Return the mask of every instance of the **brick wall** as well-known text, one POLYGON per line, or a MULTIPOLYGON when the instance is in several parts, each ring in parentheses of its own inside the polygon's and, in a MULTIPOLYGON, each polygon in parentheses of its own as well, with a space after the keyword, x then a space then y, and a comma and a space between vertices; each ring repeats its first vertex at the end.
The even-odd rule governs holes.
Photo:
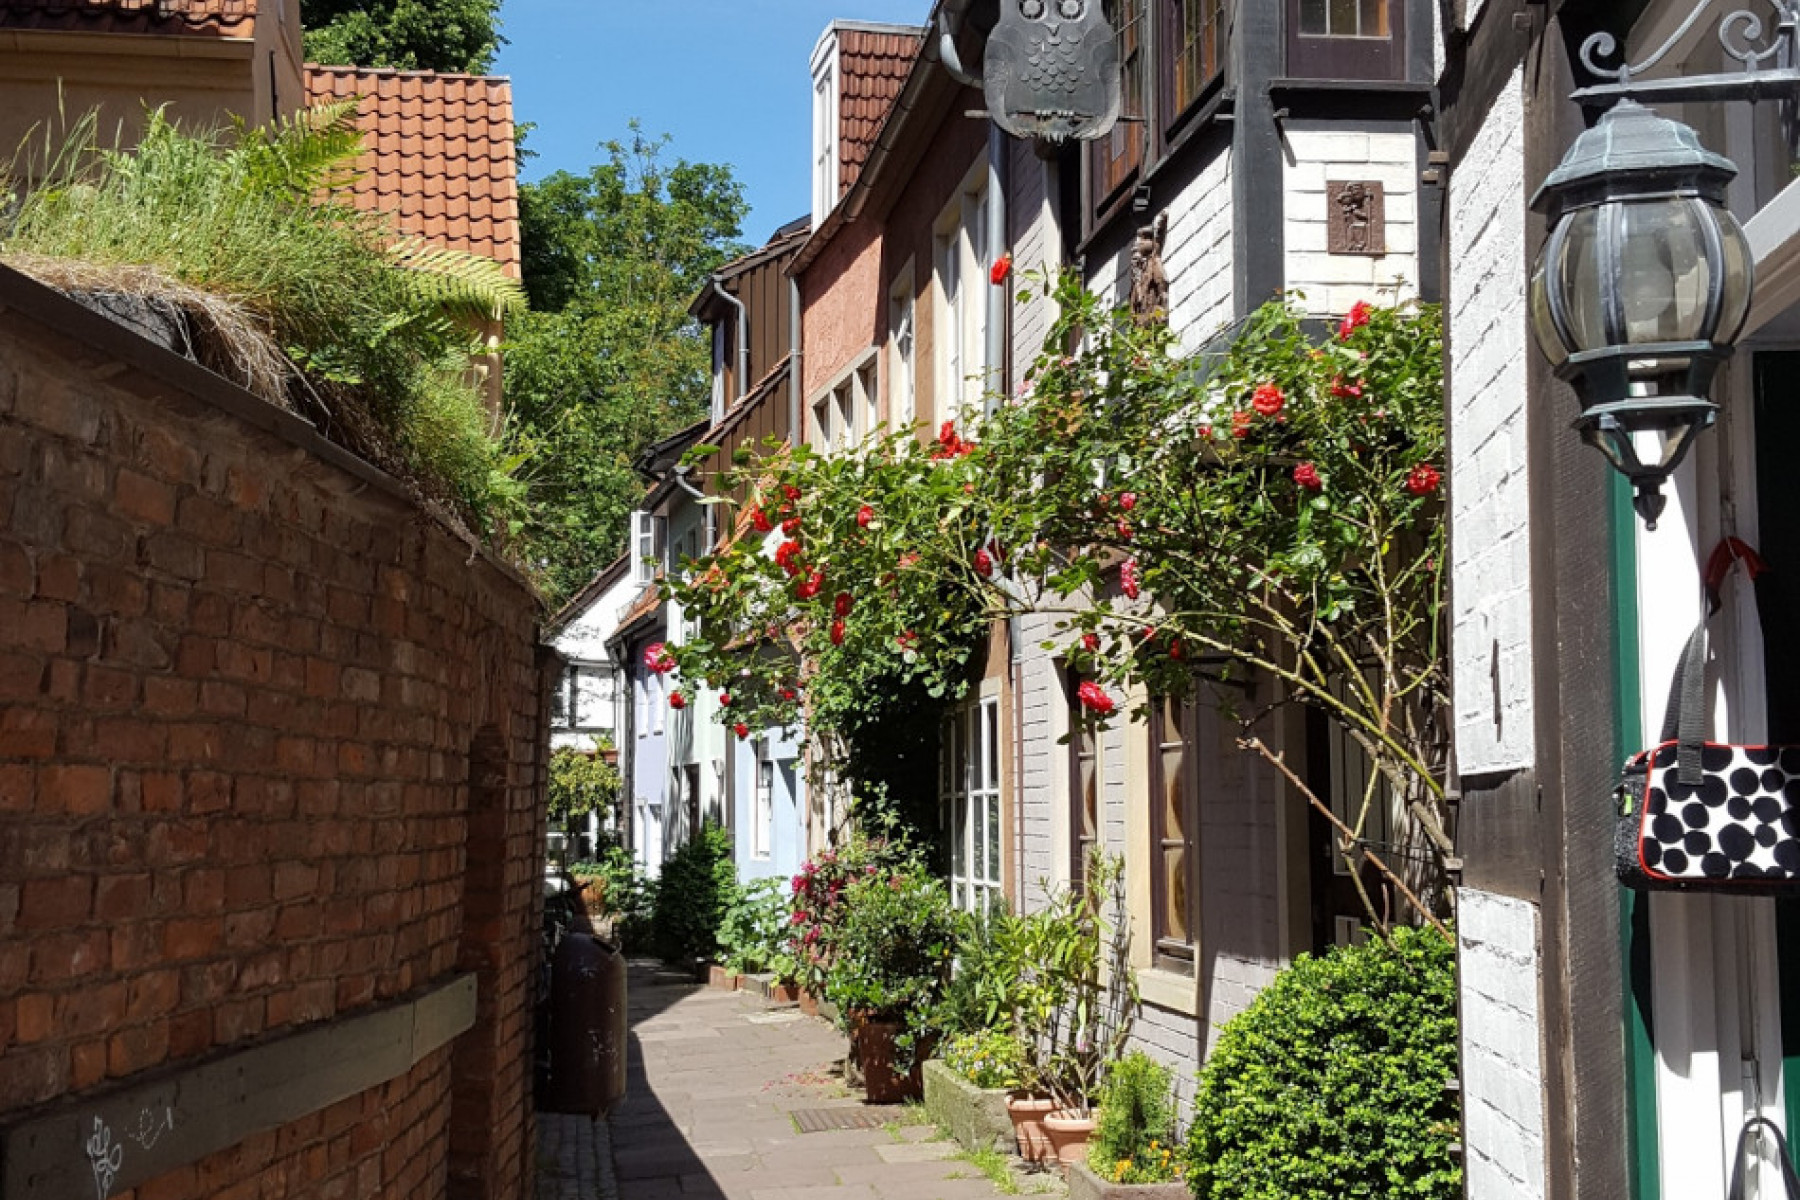
POLYGON ((1450 183, 1448 253, 1456 268, 1451 274, 1447 317, 1450 346, 1449 446, 1451 522, 1456 533, 1451 546, 1453 697, 1458 770, 1472 774, 1531 767, 1535 757, 1531 683, 1530 533, 1527 520, 1525 198, 1522 70, 1516 68, 1450 183))
POLYGON ((507 1198, 525 1196, 529 1171, 528 995, 536 945, 545 667, 535 651, 537 606, 527 587, 428 518, 393 482, 318 439, 307 426, 5 271, 0 319, 0 1126, 29 1109, 168 1070, 251 1041, 380 1006, 470 970, 479 975, 478 1025, 399 1079, 138 1189, 139 1196, 391 1196, 450 1195, 507 1198), (484 802, 470 821, 471 762, 479 741, 484 802), (457 1093, 454 1173, 447 1152, 452 1090, 457 1093))
POLYGON ((1467 1188, 1470 1200, 1540 1200, 1545 1194, 1544 1111, 1540 1005, 1538 990, 1539 937, 1537 907, 1528 902, 1464 887, 1458 891, 1458 943, 1467 1188))
POLYGON ((1284 235, 1286 287, 1304 293, 1306 312, 1341 316, 1362 300, 1390 302, 1418 294, 1417 136, 1410 130, 1386 131, 1348 127, 1341 120, 1287 121, 1282 129, 1291 155, 1283 164, 1284 235), (1383 184, 1386 255, 1378 256, 1328 254, 1329 182, 1375 181, 1383 184))

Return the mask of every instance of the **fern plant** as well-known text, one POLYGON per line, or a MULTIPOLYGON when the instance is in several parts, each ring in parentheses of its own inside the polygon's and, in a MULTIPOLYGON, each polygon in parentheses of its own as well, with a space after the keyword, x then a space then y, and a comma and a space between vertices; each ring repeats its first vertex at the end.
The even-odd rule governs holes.
POLYGON ((153 293, 188 310, 203 334, 229 344, 207 364, 234 370, 238 382, 310 416, 327 432, 457 510, 481 532, 500 535, 523 519, 524 491, 514 478, 520 462, 504 448, 469 364, 486 349, 479 324, 524 308, 524 290, 494 261, 396 236, 382 216, 357 210, 348 193, 361 147, 354 99, 319 106, 266 127, 236 126, 187 132, 155 109, 136 148, 99 147, 92 115, 76 120, 62 146, 46 145, 39 162, 15 163, 11 175, 23 193, 0 230, 0 256, 60 287, 153 293), (255 367, 273 358, 275 371, 255 367))

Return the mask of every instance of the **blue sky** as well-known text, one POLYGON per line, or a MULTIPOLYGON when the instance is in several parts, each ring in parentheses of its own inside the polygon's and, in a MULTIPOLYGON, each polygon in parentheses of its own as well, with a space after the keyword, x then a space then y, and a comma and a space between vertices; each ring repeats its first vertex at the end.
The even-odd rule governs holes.
POLYGON ((930 12, 930 0, 504 0, 500 15, 507 40, 493 70, 513 78, 516 120, 537 124, 527 144, 537 156, 524 165, 525 178, 534 179, 561 168, 580 173, 600 158, 599 143, 626 135, 628 120, 639 118, 647 134, 672 134, 672 156, 733 165, 752 209, 745 226, 746 239, 757 243, 809 208, 809 56, 822 30, 835 18, 920 24, 930 12))

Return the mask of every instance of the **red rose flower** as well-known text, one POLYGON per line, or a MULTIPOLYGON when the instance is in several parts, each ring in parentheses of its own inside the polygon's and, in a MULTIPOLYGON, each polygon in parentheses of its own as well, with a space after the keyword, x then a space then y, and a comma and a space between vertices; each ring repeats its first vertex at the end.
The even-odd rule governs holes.
POLYGON ((908 651, 916 649, 919 639, 915 631, 907 630, 896 637, 896 642, 901 651, 908 651))
POLYGON ((789 540, 781 544, 777 549, 775 555, 775 562, 790 576, 797 574, 800 568, 797 559, 802 547, 797 541, 789 540))
POLYGON ((801 600, 810 600, 817 596, 823 585, 823 572, 815 569, 807 579, 801 582, 796 588, 796 597, 801 600))
POLYGON ((1097 634, 1093 632, 1087 632, 1082 635, 1081 641, 1084 648, 1091 653, 1098 651, 1100 643, 1097 634))
POLYGON ((857 523, 860 528, 866 528, 871 524, 874 517, 874 511, 871 506, 864 504, 859 508, 856 519, 857 523))
POLYGON ((685 708, 687 703, 686 696, 682 693, 678 691, 670 696, 669 703, 671 708, 677 710, 681 710, 685 708))
POLYGON ((974 555, 973 566, 976 573, 984 578, 991 577, 994 569, 993 559, 986 549, 978 549, 974 555))
POLYGON ((1133 558, 1125 561, 1121 566, 1120 572, 1121 586, 1122 590, 1128 599, 1136 600, 1140 593, 1140 583, 1138 561, 1133 558))
POLYGON ((676 663, 670 650, 663 641, 647 645, 643 653, 643 659, 646 669, 654 675, 663 675, 675 669, 676 663))
POLYGON ((1204 440, 1210 441, 1213 436, 1213 427, 1209 424, 1204 424, 1198 427, 1198 434, 1204 440))
POLYGON ((992 265, 990 271, 990 283, 997 286, 1005 282, 1009 275, 1012 267, 1012 257, 1009 252, 1001 255, 992 265))
POLYGON ((768 533, 773 529, 773 523, 762 507, 755 507, 751 513, 751 520, 754 527, 758 532, 768 533))
POLYGON ((846 617, 850 612, 854 603, 852 595, 848 592, 839 592, 834 599, 834 614, 838 617, 846 617))
POLYGON ((1368 324, 1372 313, 1372 306, 1365 301, 1358 301, 1344 318, 1340 326, 1339 335, 1340 340, 1347 340, 1358 329, 1368 324))
POLYGON ((835 646, 841 646, 845 635, 845 622, 841 619, 835 619, 831 624, 829 631, 830 642, 835 646))
POLYGON ((1315 465, 1310 462, 1304 462, 1295 467, 1292 473, 1292 477, 1296 484, 1309 491, 1318 491, 1322 489, 1323 483, 1315 465))
POLYGON ((1421 497, 1435 493, 1440 485, 1441 479, 1440 473, 1428 464, 1419 464, 1410 471, 1405 482, 1405 487, 1412 495, 1421 497))
POLYGON ((1242 410, 1233 412, 1231 420, 1231 433, 1234 438, 1242 439, 1249 434, 1254 419, 1251 413, 1242 410))
POLYGON ((800 530, 801 526, 801 521, 799 517, 792 517, 783 521, 781 525, 782 531, 785 535, 791 538, 795 536, 800 530))
POLYGON ((782 688, 779 693, 780 698, 784 701, 792 702, 797 699, 797 692, 791 688, 782 688))
POLYGON ((1184 653, 1183 645, 1179 638, 1173 638, 1170 643, 1169 650, 1170 657, 1175 660, 1183 659, 1184 653))
POLYGON ((739 739, 743 740, 748 738, 750 730, 747 724, 740 722, 733 725, 733 730, 739 739))
POLYGON ((1133 539, 1133 530, 1130 524, 1126 521, 1122 519, 1116 522, 1116 530, 1120 540, 1128 542, 1133 539))
POLYGON ((1258 386, 1252 394, 1252 406, 1256 412, 1266 417, 1273 417, 1282 411, 1285 403, 1285 397, 1279 387, 1272 383, 1265 383, 1258 386))
POLYGON ((730 707, 732 700, 730 693, 721 693, 718 698, 718 702, 721 707, 730 707))
POLYGON ((1093 681, 1085 681, 1078 687, 1078 697, 1081 704, 1090 711, 1102 716, 1111 714, 1116 706, 1114 701, 1099 684, 1093 681))
POLYGON ((786 499, 790 501, 797 501, 801 498, 802 492, 797 486, 791 485, 784 485, 783 492, 786 499))
POLYGON ((1120 507, 1123 511, 1130 512, 1136 507, 1138 497, 1132 492, 1125 492, 1120 495, 1119 500, 1120 507))

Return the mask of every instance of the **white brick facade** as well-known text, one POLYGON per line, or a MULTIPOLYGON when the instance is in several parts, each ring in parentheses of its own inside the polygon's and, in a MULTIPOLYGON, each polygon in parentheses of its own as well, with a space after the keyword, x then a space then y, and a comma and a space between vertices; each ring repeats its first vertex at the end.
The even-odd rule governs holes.
POLYGON ((1452 264, 1448 311, 1451 368, 1449 422, 1451 495, 1453 694, 1458 769, 1465 775, 1528 768, 1535 758, 1531 681, 1531 606, 1525 410, 1527 345, 1523 96, 1522 72, 1516 68, 1463 161, 1457 164, 1450 184, 1449 253, 1452 264))
POLYGON ((1544 1112, 1539 985, 1539 915, 1535 904, 1466 887, 1458 891, 1458 924, 1462 1072, 1464 1095, 1466 1196, 1471 1200, 1541 1200, 1545 1193, 1544 1112))
POLYGON ((1360 300, 1388 302, 1417 295, 1419 281, 1418 248, 1417 145, 1412 132, 1366 131, 1331 121, 1289 121, 1283 126, 1289 154, 1283 172, 1285 216, 1285 287, 1303 294, 1305 311, 1317 315, 1342 315, 1360 300), (1383 185, 1387 252, 1383 256, 1328 254, 1329 182, 1379 182, 1383 185))
POLYGON ((1230 148, 1222 148, 1185 190, 1168 205, 1169 223, 1164 246, 1164 266, 1170 281, 1170 324, 1185 351, 1195 352, 1233 318, 1233 245, 1232 168, 1230 148))

